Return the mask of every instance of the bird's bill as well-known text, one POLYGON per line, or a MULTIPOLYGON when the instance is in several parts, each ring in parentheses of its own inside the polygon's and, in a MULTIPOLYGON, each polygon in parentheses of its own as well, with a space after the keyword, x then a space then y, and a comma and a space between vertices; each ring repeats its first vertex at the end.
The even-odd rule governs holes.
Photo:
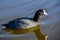
POLYGON ((43 12, 44 10, 44 15, 48 15, 45 11, 44 9, 43 12))

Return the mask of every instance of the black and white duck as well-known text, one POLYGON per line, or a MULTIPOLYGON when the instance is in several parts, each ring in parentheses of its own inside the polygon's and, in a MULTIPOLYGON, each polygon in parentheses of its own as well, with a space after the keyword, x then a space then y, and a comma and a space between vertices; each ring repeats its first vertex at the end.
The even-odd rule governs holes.
POLYGON ((15 19, 11 21, 6 24, 3 24, 1 25, 7 27, 5 28, 13 29, 17 29, 22 28, 20 29, 25 29, 29 28, 34 27, 37 25, 40 25, 39 20, 40 22, 39 18, 40 20, 40 16, 45 14, 46 15, 48 14, 44 11, 46 10, 41 9, 39 10, 37 10, 33 18, 26 18, 24 17, 15 19))
POLYGON ((37 10, 33 18, 26 18, 24 17, 15 19, 5 24, 3 24, 1 25, 5 27, 3 28, 2 28, 5 32, 9 32, 13 34, 26 34, 26 33, 34 31, 36 36, 37 36, 38 40, 47 40, 48 35, 47 37, 47 35, 43 35, 40 30, 40 16, 45 14, 46 15, 48 14, 44 11, 46 10, 41 9, 39 10, 37 10))

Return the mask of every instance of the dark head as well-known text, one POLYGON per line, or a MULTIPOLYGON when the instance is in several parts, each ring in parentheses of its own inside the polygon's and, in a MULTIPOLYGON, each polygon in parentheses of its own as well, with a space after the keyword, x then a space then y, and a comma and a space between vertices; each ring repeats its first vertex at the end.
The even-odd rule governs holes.
POLYGON ((44 11, 46 10, 41 9, 39 10, 37 10, 34 16, 33 21, 37 21, 35 22, 39 21, 40 16, 45 14, 46 15, 48 14, 44 11))

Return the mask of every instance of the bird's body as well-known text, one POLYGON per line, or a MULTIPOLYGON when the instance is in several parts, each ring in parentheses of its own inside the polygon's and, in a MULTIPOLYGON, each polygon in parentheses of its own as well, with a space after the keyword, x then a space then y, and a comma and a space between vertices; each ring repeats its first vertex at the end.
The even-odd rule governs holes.
POLYGON ((7 28, 16 29, 20 29, 18 28, 22 29, 26 29, 29 28, 34 27, 40 23, 33 21, 33 18, 26 18, 22 17, 24 18, 18 18, 9 22, 8 21, 8 25, 6 24, 5 24, 7 28))

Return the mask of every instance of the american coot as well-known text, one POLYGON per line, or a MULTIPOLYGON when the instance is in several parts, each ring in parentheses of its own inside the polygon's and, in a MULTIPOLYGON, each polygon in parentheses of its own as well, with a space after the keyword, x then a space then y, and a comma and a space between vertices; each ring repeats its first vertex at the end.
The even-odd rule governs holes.
POLYGON ((11 21, 6 24, 2 24, 2 26, 5 26, 7 28, 14 29, 18 29, 19 28, 24 29, 34 27, 39 24, 40 25, 39 21, 41 21, 39 19, 41 15, 45 15, 43 14, 47 15, 45 11, 46 10, 41 9, 39 10, 37 10, 34 16, 34 18, 23 18, 25 17, 15 19, 11 21))
POLYGON ((43 14, 47 15, 45 11, 46 10, 41 9, 37 11, 36 10, 35 16, 32 18, 23 18, 25 17, 21 18, 18 18, 11 21, 6 24, 3 24, 1 25, 6 27, 4 28, 3 29, 7 32, 9 32, 13 34, 23 34, 34 31, 36 36, 37 36, 38 40, 47 40, 48 35, 47 37, 47 35, 43 35, 40 30, 40 25, 39 20, 40 22, 39 18, 41 18, 38 16, 45 15, 43 14))

